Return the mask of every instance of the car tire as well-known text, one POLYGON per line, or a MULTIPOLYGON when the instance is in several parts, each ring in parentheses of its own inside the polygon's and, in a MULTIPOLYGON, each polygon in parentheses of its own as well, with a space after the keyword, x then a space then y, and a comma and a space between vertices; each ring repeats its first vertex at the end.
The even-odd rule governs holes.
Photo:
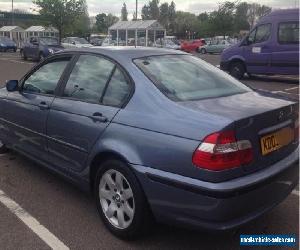
POLYGON ((207 52, 205 48, 201 48, 200 51, 201 54, 206 54, 207 52))
POLYGON ((45 58, 44 54, 41 52, 39 54, 38 61, 43 61, 45 58))
POLYGON ((230 75, 231 75, 235 78, 240 80, 241 79, 242 79, 246 71, 245 68, 244 64, 241 62, 233 62, 230 66, 229 71, 230 75))
POLYGON ((26 61, 27 59, 27 57, 24 51, 25 50, 20 50, 20 54, 22 58, 22 59, 26 61))
POLYGON ((6 144, 2 143, 1 139, 0 141, 0 155, 3 154, 7 153, 8 151, 8 150, 5 145, 6 144))
POLYGON ((141 187, 136 177, 124 162, 112 159, 102 163, 97 173, 94 185, 94 192, 98 211, 102 220, 111 233, 122 239, 131 240, 141 236, 151 228, 152 221, 152 217, 147 200, 141 187))

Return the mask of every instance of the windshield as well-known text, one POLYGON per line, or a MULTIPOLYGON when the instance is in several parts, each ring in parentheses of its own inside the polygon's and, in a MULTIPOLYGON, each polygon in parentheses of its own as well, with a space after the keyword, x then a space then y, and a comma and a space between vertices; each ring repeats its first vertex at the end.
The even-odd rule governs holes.
POLYGON ((77 44, 89 44, 88 41, 83 38, 74 38, 74 40, 76 43, 77 44))
POLYGON ((44 45, 58 45, 59 43, 58 44, 58 39, 50 37, 42 37, 44 38, 40 38, 40 43, 44 45))
POLYGON ((154 56, 143 58, 135 59, 134 62, 154 83, 166 96, 175 101, 184 101, 199 100, 209 98, 213 98, 232 95, 247 92, 252 90, 247 87, 227 74, 200 59, 190 55, 164 55, 162 56, 154 56))

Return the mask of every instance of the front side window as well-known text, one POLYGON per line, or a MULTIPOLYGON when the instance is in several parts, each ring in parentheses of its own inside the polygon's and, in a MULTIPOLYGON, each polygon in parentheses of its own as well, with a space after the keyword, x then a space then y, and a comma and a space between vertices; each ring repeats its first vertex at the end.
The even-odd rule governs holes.
POLYGON ((53 95, 59 80, 70 59, 71 58, 61 58, 52 61, 42 66, 25 80, 23 86, 23 91, 26 92, 53 95))
POLYGON ((271 34, 271 24, 264 24, 257 27, 257 29, 255 39, 255 43, 260 43, 268 40, 271 34))
POLYGON ((134 62, 144 73, 158 88, 163 93, 173 101, 189 101, 233 95, 251 91, 249 88, 244 85, 213 66, 203 62, 200 59, 190 55, 164 55, 162 56, 157 56, 135 59, 134 62))
POLYGON ((103 58, 95 56, 87 55, 81 55, 76 64, 70 76, 66 86, 64 92, 63 96, 89 102, 100 103, 101 96, 108 81, 113 69, 115 65, 111 62, 103 58))
POLYGON ((281 43, 288 44, 299 43, 299 23, 297 22, 288 22, 286 23, 280 23, 278 29, 278 42, 281 43))

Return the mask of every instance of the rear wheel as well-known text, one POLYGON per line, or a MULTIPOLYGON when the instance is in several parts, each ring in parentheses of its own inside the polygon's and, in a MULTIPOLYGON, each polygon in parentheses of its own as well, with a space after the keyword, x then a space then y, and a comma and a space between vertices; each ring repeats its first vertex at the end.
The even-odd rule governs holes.
POLYGON ((22 58, 22 59, 26 61, 27 59, 27 57, 24 51, 25 50, 20 50, 20 54, 22 58))
POLYGON ((95 195, 98 211, 107 228, 116 236, 125 239, 132 239, 141 235, 148 228, 151 216, 147 201, 138 181, 134 174, 129 170, 126 164, 118 160, 108 160, 102 164, 97 174, 95 182, 95 195))
POLYGON ((6 144, 2 143, 1 139, 0 142, 0 154, 3 154, 8 152, 8 150, 5 145, 6 144))
POLYGON ((205 48, 201 48, 200 50, 201 54, 206 54, 207 52, 205 48))
POLYGON ((241 62, 233 62, 230 66, 229 73, 230 71, 230 75, 231 75, 237 79, 242 79, 246 71, 243 63, 241 62))

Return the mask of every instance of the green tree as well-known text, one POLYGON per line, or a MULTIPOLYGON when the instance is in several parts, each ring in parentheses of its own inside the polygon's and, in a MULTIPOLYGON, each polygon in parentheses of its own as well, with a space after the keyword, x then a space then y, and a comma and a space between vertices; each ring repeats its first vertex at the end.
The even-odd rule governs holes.
POLYGON ((86 0, 83 0, 82 10, 82 14, 78 17, 72 25, 69 30, 71 31, 70 34, 71 35, 83 36, 85 37, 89 35, 90 31, 90 22, 86 0))
POLYGON ((221 34, 224 36, 232 34, 234 30, 233 28, 235 9, 235 3, 231 2, 226 2, 219 4, 218 9, 218 10, 211 13, 210 16, 210 21, 212 25, 212 28, 216 35, 217 34, 221 34))
POLYGON ((84 14, 84 8, 85 0, 34 0, 34 4, 38 6, 38 11, 42 19, 44 19, 48 24, 53 26, 57 28, 59 32, 59 39, 61 40, 62 36, 68 32, 67 28, 69 28, 73 26, 76 20, 84 14))
POLYGON ((161 4, 159 8, 160 13, 159 16, 159 21, 167 30, 169 26, 169 5, 166 1, 166 3, 161 4))
POLYGON ((142 8, 142 15, 141 13, 142 20, 150 20, 151 18, 150 9, 148 5, 144 5, 142 8))
POLYGON ((151 19, 158 20, 159 18, 160 13, 159 8, 159 0, 153 0, 149 2, 149 7, 151 18, 151 19))
POLYGON ((197 29, 197 19, 196 15, 189 12, 177 11, 174 23, 174 34, 179 37, 184 38, 184 37, 189 38, 191 38, 196 31, 197 29))
POLYGON ((253 27, 258 19, 267 14, 271 12, 272 9, 269 7, 264 5, 256 4, 258 3, 253 3, 249 5, 248 10, 247 16, 250 27, 250 28, 254 28, 253 27))
POLYGON ((249 4, 246 2, 242 2, 238 4, 237 4, 236 8, 236 12, 234 22, 234 29, 236 33, 239 33, 240 30, 249 30, 250 26, 247 20, 247 15, 249 7, 249 4))
POLYGON ((123 21, 127 21, 128 19, 128 14, 127 7, 125 3, 124 2, 121 10, 121 20, 123 21))
POLYGON ((176 13, 176 6, 174 2, 175 1, 172 1, 169 6, 168 15, 169 23, 168 32, 171 34, 175 33, 174 32, 175 23, 176 13))
POLYGON ((101 13, 96 16, 96 27, 98 32, 103 33, 107 33, 109 27, 113 25, 115 23, 119 21, 119 18, 111 14, 106 15, 105 13, 101 13))

